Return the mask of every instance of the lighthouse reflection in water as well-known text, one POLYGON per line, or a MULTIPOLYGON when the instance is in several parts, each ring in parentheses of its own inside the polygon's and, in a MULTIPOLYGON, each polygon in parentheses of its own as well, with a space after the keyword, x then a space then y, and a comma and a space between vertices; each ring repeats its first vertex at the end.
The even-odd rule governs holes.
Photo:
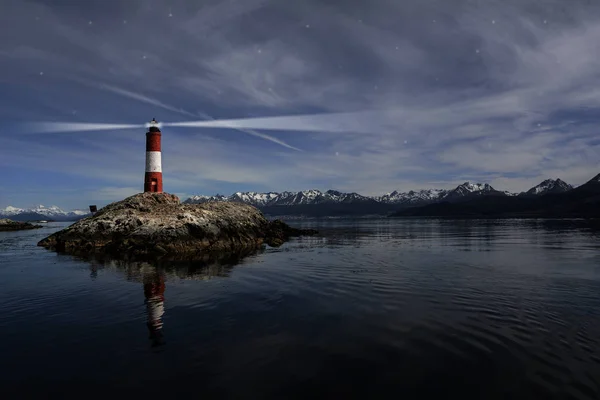
POLYGON ((90 276, 91 280, 102 279, 100 271, 109 270, 124 275, 126 281, 142 286, 144 298, 144 311, 150 347, 159 347, 166 343, 163 331, 163 320, 165 313, 165 295, 166 283, 169 279, 202 280, 208 280, 218 277, 227 277, 234 266, 238 264, 242 258, 256 251, 248 251, 238 254, 225 254, 215 258, 207 256, 199 260, 191 261, 152 262, 119 260, 113 259, 86 259, 89 263, 90 276))
POLYGON ((163 332, 163 323, 162 319, 164 312, 164 300, 165 284, 164 277, 158 270, 154 270, 151 272, 142 272, 142 276, 147 316, 147 325, 149 332, 149 337, 152 343, 152 346, 159 346, 165 344, 163 332))
POLYGON ((154 266, 146 262, 129 262, 114 260, 96 260, 88 260, 90 263, 90 278, 94 280, 98 279, 98 271, 106 269, 110 269, 114 271, 118 271, 125 274, 126 280, 137 284, 142 283, 146 318, 146 324, 149 334, 150 343, 153 348, 165 344, 165 339, 163 333, 163 316, 165 312, 165 283, 166 279, 165 270, 154 266))

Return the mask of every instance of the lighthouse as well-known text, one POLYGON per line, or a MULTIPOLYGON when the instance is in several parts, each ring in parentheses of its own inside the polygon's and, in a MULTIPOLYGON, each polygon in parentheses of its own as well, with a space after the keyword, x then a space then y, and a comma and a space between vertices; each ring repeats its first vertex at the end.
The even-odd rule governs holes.
POLYGON ((146 163, 144 185, 144 192, 150 192, 161 193, 163 189, 161 161, 161 133, 158 122, 153 118, 149 125, 148 131, 146 134, 146 163))

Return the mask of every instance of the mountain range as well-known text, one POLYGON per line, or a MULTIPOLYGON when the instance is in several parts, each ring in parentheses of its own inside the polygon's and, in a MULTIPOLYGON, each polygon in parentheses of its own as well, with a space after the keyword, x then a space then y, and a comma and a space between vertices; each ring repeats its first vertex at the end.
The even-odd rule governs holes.
POLYGON ((34 207, 23 209, 10 206, 0 210, 0 218, 8 218, 17 221, 40 221, 44 220, 51 221, 74 221, 90 215, 89 211, 79 210, 65 211, 56 206, 47 207, 42 205, 39 205, 34 207))
POLYGON ((308 190, 297 192, 270 192, 266 193, 248 192, 238 192, 228 196, 221 195, 209 196, 199 195, 188 198, 184 203, 194 204, 212 201, 232 201, 241 202, 255 206, 262 210, 265 214, 278 215, 332 216, 341 215, 387 214, 403 209, 424 206, 443 202, 458 203, 482 197, 519 197, 525 198, 541 196, 551 193, 559 193, 573 190, 572 186, 559 179, 548 179, 525 192, 517 193, 497 190, 487 183, 476 183, 466 182, 451 190, 437 189, 428 189, 404 192, 394 191, 381 196, 364 196, 357 193, 344 193, 333 190, 322 192, 318 190, 308 190))
POLYGON ((464 201, 458 202, 442 201, 412 208, 401 209, 390 216, 397 217, 433 217, 490 218, 600 218, 600 173, 583 185, 573 188, 563 182, 545 181, 520 196, 487 196, 476 198, 472 197, 464 201))
MULTIPOLYGON (((431 212, 436 205, 455 204, 454 209, 460 204, 468 206, 473 200, 495 198, 496 202, 513 201, 500 199, 519 199, 519 202, 579 190, 559 179, 548 179, 522 193, 514 193, 497 190, 488 184, 466 182, 453 189, 428 189, 404 192, 394 191, 381 196, 364 196, 357 193, 345 193, 334 190, 321 191, 313 190, 258 193, 259 192, 237 192, 229 196, 221 195, 207 196, 199 195, 188 198, 184 203, 193 204, 215 201, 230 201, 241 202, 255 206, 267 215, 276 216, 313 216, 311 217, 354 215, 388 215, 394 213, 401 215, 424 215, 431 212)), ((74 221, 90 215, 89 211, 81 210, 65 211, 55 206, 47 207, 41 205, 25 209, 10 206, 0 210, 0 218, 8 218, 20 221, 44 220, 61 221, 74 221)), ((593 179, 600 179, 599 175, 593 179)))

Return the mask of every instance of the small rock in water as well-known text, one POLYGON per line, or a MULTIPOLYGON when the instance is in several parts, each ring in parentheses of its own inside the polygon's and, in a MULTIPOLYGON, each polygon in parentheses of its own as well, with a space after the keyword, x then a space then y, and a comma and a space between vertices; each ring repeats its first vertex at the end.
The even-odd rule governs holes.
POLYGON ((35 225, 28 222, 13 221, 9 219, 0 219, 0 231, 13 231, 20 230, 33 229, 42 228, 42 225, 35 225))

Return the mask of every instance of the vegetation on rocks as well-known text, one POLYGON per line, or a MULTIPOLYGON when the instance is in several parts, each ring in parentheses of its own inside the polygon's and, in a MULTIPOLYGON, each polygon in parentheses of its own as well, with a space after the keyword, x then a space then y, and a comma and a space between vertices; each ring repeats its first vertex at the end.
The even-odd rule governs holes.
POLYGON ((295 236, 316 234, 315 230, 300 230, 292 228, 280 221, 268 221, 259 210, 252 206, 240 203, 218 202, 211 202, 200 204, 182 204, 177 196, 166 193, 151 193, 147 192, 135 195, 102 208, 94 215, 83 219, 66 228, 40 241, 38 245, 55 251, 73 254, 108 253, 113 255, 134 256, 145 255, 160 256, 172 258, 189 258, 200 257, 207 253, 229 251, 238 251, 245 248, 257 248, 264 243, 273 246, 279 246, 291 237, 295 236))

